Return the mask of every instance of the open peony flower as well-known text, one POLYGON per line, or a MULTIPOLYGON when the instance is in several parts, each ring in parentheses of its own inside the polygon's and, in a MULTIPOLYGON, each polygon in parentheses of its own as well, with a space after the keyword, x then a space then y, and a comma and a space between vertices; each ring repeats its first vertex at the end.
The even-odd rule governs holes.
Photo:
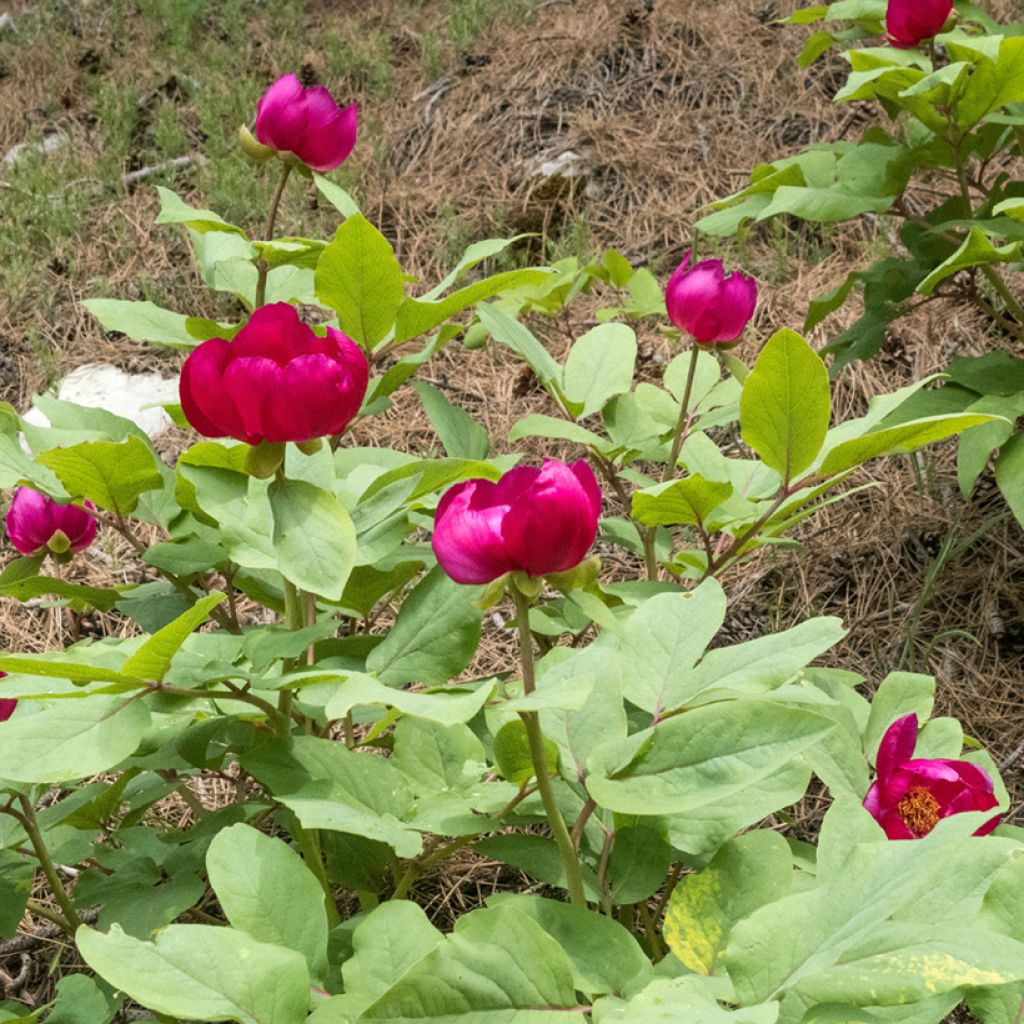
POLYGON ((268 89, 259 102, 254 134, 260 143, 281 153, 291 153, 307 166, 322 173, 336 169, 348 158, 356 142, 358 111, 356 103, 341 109, 324 86, 304 87, 294 73, 279 77, 268 89))
MULTIPOLYGON (((876 762, 877 780, 871 785, 863 804, 891 839, 916 839, 928 834, 942 818, 966 811, 987 811, 997 805, 992 778, 980 767, 968 761, 945 759, 914 759, 913 755, 917 742, 918 718, 912 713, 897 720, 886 732, 879 747, 876 762)), ((976 831, 974 835, 986 835, 1000 823, 998 813, 976 831)))
POLYGON ((341 331, 330 327, 322 338, 300 321, 297 311, 286 302, 259 307, 232 341, 210 339, 193 350, 183 366, 180 381, 180 399, 185 416, 195 429, 207 437, 231 437, 255 446, 261 442, 304 442, 325 436, 341 434, 358 412, 368 385, 369 365, 361 349, 341 331))
POLYGON ((725 274, 722 260, 716 259, 703 260, 689 267, 691 252, 687 251, 682 261, 670 279, 666 288, 666 306, 669 318, 678 327, 703 345, 726 344, 739 338, 753 315, 757 298, 757 285, 753 278, 738 271, 725 274))
POLYGON ((454 485, 444 494, 438 506, 433 537, 433 550, 444 571, 456 582, 467 584, 488 583, 509 572, 520 571, 534 577, 568 571, 580 563, 595 540, 602 500, 600 489, 585 459, 570 464, 546 459, 542 468, 518 467, 507 472, 496 482, 476 478, 454 485))
MULTIPOLYGON (((6 530, 13 545, 21 554, 32 555, 45 551, 58 555, 85 550, 95 539, 97 527, 95 518, 78 505, 58 503, 34 489, 23 486, 16 491, 5 519, 6 530)), ((88 508, 95 507, 86 501, 88 508)))
POLYGON ((886 27, 889 43, 896 48, 911 49, 940 33, 943 29, 953 10, 953 0, 889 0, 886 15, 886 27))

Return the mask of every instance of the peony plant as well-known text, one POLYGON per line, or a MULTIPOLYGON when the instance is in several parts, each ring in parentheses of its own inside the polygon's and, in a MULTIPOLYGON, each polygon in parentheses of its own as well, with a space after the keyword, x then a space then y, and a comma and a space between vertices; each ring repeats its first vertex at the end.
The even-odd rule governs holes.
MULTIPOLYGON (((504 242, 477 242, 441 283, 414 297, 390 244, 320 170, 348 149, 355 116, 285 78, 270 89, 256 118, 256 139, 284 154, 282 175, 261 240, 164 190, 160 220, 185 227, 208 285, 237 297, 237 323, 218 323, 105 298, 86 305, 106 328, 187 350, 175 420, 200 434, 170 465, 131 421, 39 395, 50 427, 30 427, 9 407, 0 418, 0 485, 34 514, 17 513, 11 536, 29 538, 0 571, 0 596, 116 613, 118 631, 44 651, 0 653, 0 938, 12 935, 26 914, 62 932, 83 968, 47 1008, 2 1003, 7 1018, 200 1020, 272 1023, 694 1021, 704 1024, 903 1019, 936 1024, 964 999, 985 1024, 1008 1024, 1024 996, 1024 943, 1018 905, 1024 833, 1002 821, 1011 803, 993 760, 951 718, 933 717, 935 680, 896 672, 878 682, 815 664, 846 635, 839 620, 822 616, 742 643, 721 643, 728 578, 758 546, 781 537, 865 461, 1001 421, 985 411, 885 423, 899 396, 883 396, 862 418, 833 425, 826 365, 801 336, 783 327, 766 340, 751 369, 725 350, 750 324, 756 287, 746 275, 688 257, 666 287, 611 253, 592 265, 479 272, 504 242), (414 386, 446 453, 434 458, 353 441, 373 439, 374 417, 435 353, 461 336, 469 347, 488 336, 519 353, 549 393, 556 416, 527 416, 509 438, 554 438, 580 455, 530 466, 517 448, 497 455, 480 424, 423 381, 414 386), (431 917, 424 879, 467 855, 505 863, 523 880, 479 900, 445 933, 431 917), (136 555, 101 587, 41 574, 45 554, 86 537, 65 519, 73 512, 136 555), (281 194, 297 159, 344 218, 332 240, 273 237, 281 194), (620 298, 558 363, 526 323, 556 309, 574 289, 602 286, 620 298), (635 381, 635 317, 670 318, 665 335, 682 346, 658 385, 635 381), (719 448, 720 427, 736 425, 745 445, 737 455, 719 448), (812 788, 821 827, 792 813, 812 788), (513 633, 479 657, 484 629, 513 633), (213 777, 229 796, 211 803, 199 783, 213 777)), ((242 138, 255 172, 265 155, 242 138)))

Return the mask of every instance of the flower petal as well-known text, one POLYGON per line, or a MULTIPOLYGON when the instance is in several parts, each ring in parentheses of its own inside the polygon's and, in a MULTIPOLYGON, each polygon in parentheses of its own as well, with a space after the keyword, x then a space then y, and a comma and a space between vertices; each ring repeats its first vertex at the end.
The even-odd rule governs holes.
POLYGON ((185 417, 193 428, 206 437, 238 436, 240 421, 234 406, 226 402, 223 392, 223 375, 230 356, 230 344, 223 339, 215 338, 202 343, 190 353, 182 368, 179 383, 179 395, 185 417))
POLYGON ((509 507, 499 501, 495 484, 485 479, 473 479, 455 485, 444 494, 437 508, 432 546, 439 563, 447 574, 458 583, 469 584, 487 583, 516 568, 510 559, 501 535, 501 523, 509 507))
POLYGON ((876 756, 876 772, 884 787, 887 780, 891 778, 901 763, 911 759, 916 748, 918 729, 918 718, 914 712, 898 719, 888 728, 881 741, 876 756))

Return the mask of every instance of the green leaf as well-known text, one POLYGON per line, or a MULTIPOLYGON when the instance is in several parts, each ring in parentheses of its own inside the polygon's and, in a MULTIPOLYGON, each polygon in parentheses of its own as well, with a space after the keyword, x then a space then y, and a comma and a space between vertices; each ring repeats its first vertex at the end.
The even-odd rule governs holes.
POLYGON ((163 487, 163 480, 155 453, 144 441, 134 435, 121 442, 85 442, 66 448, 56 448, 39 454, 38 461, 54 471, 70 494, 92 501, 95 505, 120 515, 132 513, 142 493, 163 487))
MULTIPOLYGON (((502 778, 521 786, 535 776, 535 772, 528 735, 524 722, 519 719, 512 719, 499 729, 493 740, 493 755, 496 768, 502 778)), ((559 756, 558 747, 545 737, 543 743, 545 760, 550 775, 557 771, 559 756)))
POLYGON ((995 60, 982 56, 975 64, 956 103, 956 121, 959 128, 969 129, 983 118, 1009 104, 1024 101, 1024 37, 1008 35, 1004 36, 995 36, 993 40, 998 42, 998 52, 995 60))
POLYGON ((505 1022, 517 1024, 585 1024, 586 1017, 576 998, 571 963, 558 944, 532 919, 514 910, 482 910, 465 915, 458 921, 454 933, 415 965, 363 1013, 359 1020, 406 1024, 479 1024, 505 1022))
POLYGON ((562 377, 562 369, 540 342, 527 328, 497 306, 480 303, 476 308, 481 322, 496 340, 508 346, 518 353, 533 370, 541 384, 546 388, 552 386, 557 387, 562 377))
POLYGON ((819 469, 820 476, 830 476, 842 472, 879 456, 902 452, 910 452, 973 427, 999 419, 985 413, 965 413, 929 417, 874 431, 837 444, 828 451, 819 469))
POLYGON ((156 188, 161 200, 161 209, 154 222, 158 224, 183 224, 201 235, 211 231, 231 233, 246 237, 241 228, 231 224, 212 211, 189 206, 172 190, 158 185, 156 188))
POLYGON ((34 883, 34 862, 27 857, 10 849, 0 849, 0 938, 8 939, 15 935, 19 928, 29 899, 32 894, 34 883))
POLYGON ((714 974, 719 966, 719 958, 725 949, 732 926, 761 906, 782 898, 790 891, 793 876, 792 855, 785 839, 779 833, 762 829, 733 840, 721 849, 703 871, 686 876, 672 893, 665 916, 663 935, 668 946, 688 970, 707 975, 714 974))
POLYGON ((115 924, 107 935, 84 926, 76 934, 77 947, 88 965, 108 982, 148 1009, 179 1019, 202 1021, 233 1021, 242 1024, 294 1024, 305 1019, 309 997, 309 975, 301 954, 257 941, 231 928, 201 925, 172 925, 157 934, 154 942, 144 942, 126 935, 115 924))
POLYGON ((420 836, 400 820, 412 811, 413 797, 408 781, 397 766, 386 759, 358 754, 333 741, 310 737, 295 737, 288 741, 270 741, 241 759, 243 766, 283 804, 294 812, 304 827, 336 831, 388 844, 402 857, 416 856, 422 848, 420 836))
POLYGON ((590 448, 602 448, 606 442, 597 434, 569 420, 561 419, 543 414, 530 414, 513 424, 509 431, 508 441, 516 441, 526 437, 541 437, 572 442, 590 448))
POLYGON ((382 705, 396 708, 403 713, 445 725, 453 725, 470 721, 481 709, 491 693, 492 686, 483 685, 471 690, 449 687, 426 691, 410 691, 389 687, 366 675, 350 675, 338 688, 325 707, 325 713, 330 720, 343 719, 350 709, 357 706, 382 705))
POLYGON ((995 477, 1001 493, 1019 523, 1024 523, 1024 432, 1015 435, 1003 446, 995 463, 995 477))
POLYGON ((375 672, 385 685, 398 685, 413 681, 431 685, 446 683, 464 669, 475 654, 481 631, 482 613, 476 602, 483 588, 460 585, 449 579, 440 567, 436 567, 421 580, 404 601, 394 627, 367 658, 367 671, 375 672))
POLYGON ((0 725, 0 778, 18 782, 41 783, 57 783, 94 775, 112 768, 135 751, 150 724, 150 710, 138 699, 101 696, 93 696, 85 699, 60 701, 32 715, 20 716, 0 725))
POLYGON ((148 638, 136 652, 126 660, 121 669, 122 673, 147 680, 161 681, 170 666, 172 658, 191 633, 209 619, 211 612, 228 596, 222 593, 212 593, 199 600, 189 609, 169 624, 148 638))
POLYGON ((704 524, 716 509, 733 494, 733 485, 727 482, 706 480, 700 473, 662 485, 634 492, 632 498, 632 516, 644 525, 704 524))
POLYGON ((864 745, 869 757, 873 761, 879 744, 885 732, 894 721, 912 712, 918 715, 919 725, 923 725, 931 715, 935 692, 935 678, 926 675, 904 672, 893 672, 886 676, 878 688, 872 700, 869 718, 865 729, 864 745))
POLYGON ((660 724, 629 737, 626 742, 616 741, 597 749, 589 760, 588 791, 601 807, 621 813, 691 815, 758 784, 794 762, 834 726, 827 719, 803 710, 782 706, 769 700, 742 700, 709 705, 663 720, 660 724))
POLYGON ((360 212, 357 204, 348 192, 323 175, 317 172, 313 172, 313 179, 318 191, 346 218, 356 215, 360 212))
POLYGON ((813 1001, 892 1005, 911 1002, 963 986, 1009 982, 1024 975, 1024 945, 973 925, 985 887, 1018 844, 989 836, 984 843, 972 842, 970 835, 981 823, 981 814, 958 814, 944 820, 926 837, 910 842, 872 842, 854 845, 836 875, 810 891, 798 892, 764 906, 734 927, 726 953, 726 965, 740 1003, 754 1003, 792 989, 813 1001), (965 894, 960 912, 951 890, 965 894))
POLYGON ((412 386, 418 394, 430 421, 445 448, 447 455, 454 458, 486 459, 490 448, 487 431, 470 416, 464 409, 449 402, 440 390, 422 381, 414 381, 412 386))
POLYGON ((958 249, 918 284, 917 292, 929 296, 940 282, 964 269, 991 264, 1010 262, 1020 258, 1022 242, 1012 242, 997 248, 979 228, 972 227, 967 237, 958 249))
POLYGON ((601 410, 609 399, 631 390, 637 350, 636 336, 632 328, 620 323, 607 323, 598 325, 578 338, 572 347, 565 364, 563 379, 563 390, 568 401, 578 408, 575 419, 583 419, 601 410))
POLYGON ((411 969, 445 941, 444 935, 430 923, 424 911, 416 904, 406 900, 393 900, 377 907, 360 921, 353 933, 353 954, 342 966, 346 994, 353 994, 364 999, 364 1007, 383 995, 411 969))
POLYGON ((339 226, 334 238, 322 253, 316 269, 315 282, 317 298, 336 311, 341 329, 370 350, 391 331, 404 293, 404 277, 390 244, 378 230, 359 213, 353 213, 339 226))
POLYGON ((625 638, 622 642, 620 656, 624 671, 624 696, 631 702, 655 715, 674 709, 684 700, 689 676, 694 666, 724 621, 726 602, 721 586, 710 578, 693 591, 659 594, 643 603, 627 622, 625 638))
POLYGON ((740 420, 743 439, 761 458, 766 465, 775 470, 787 481, 791 481, 811 465, 823 445, 829 424, 831 401, 827 371, 821 359, 801 336, 783 327, 766 343, 743 387, 740 402, 740 420))
POLYGON ((187 330, 188 317, 159 307, 148 301, 129 301, 101 298, 85 299, 82 304, 99 322, 104 331, 123 333, 133 341, 158 343, 177 349, 192 349, 200 342, 187 330))
POLYGON ((206 864, 210 884, 231 926, 259 942, 285 947, 304 955, 312 981, 322 983, 326 977, 328 928, 324 891, 300 856, 282 840, 269 837, 246 824, 238 823, 217 833, 207 851, 206 864))
POLYGON ((357 545, 355 528, 347 510, 332 493, 301 480, 285 479, 271 482, 268 493, 273 517, 273 542, 280 570, 284 576, 298 587, 331 600, 340 600, 355 562, 357 545))
POLYGON ((85 974, 77 973, 63 976, 56 984, 56 1000, 46 1019, 47 1024, 108 1024, 120 1007, 124 997, 110 998, 103 990, 97 980, 85 974))
POLYGON ((663 886, 672 858, 672 850, 663 828, 654 827, 641 818, 634 824, 617 827, 606 873, 613 905, 625 905, 647 900, 663 886))
POLYGON ((395 340, 401 342, 430 331, 457 313, 470 307, 481 301, 514 289, 545 284, 551 276, 550 270, 543 268, 526 268, 501 272, 472 283, 440 299, 430 300, 406 299, 398 309, 395 325, 395 340))
POLYGON ((533 919, 558 943, 572 964, 575 988, 590 996, 618 992, 641 985, 651 977, 651 965, 632 934, 615 920, 588 909, 532 895, 500 893, 487 900, 488 906, 502 911, 511 909, 533 919))
POLYGON ((83 602, 102 611, 107 611, 117 603, 121 595, 116 589, 103 589, 82 584, 71 583, 65 579, 34 575, 21 575, 16 578, 9 578, 8 574, 11 568, 18 563, 30 559, 15 559, 0 575, 0 597, 12 597, 23 602, 42 596, 51 595, 83 602))
POLYGON ((11 655, 0 655, 0 670, 8 673, 41 676, 50 678, 65 679, 77 685, 83 685, 98 681, 123 684, 128 688, 141 688, 146 681, 102 665, 94 665, 78 661, 70 660, 72 655, 62 652, 58 655, 49 657, 31 657, 11 655))

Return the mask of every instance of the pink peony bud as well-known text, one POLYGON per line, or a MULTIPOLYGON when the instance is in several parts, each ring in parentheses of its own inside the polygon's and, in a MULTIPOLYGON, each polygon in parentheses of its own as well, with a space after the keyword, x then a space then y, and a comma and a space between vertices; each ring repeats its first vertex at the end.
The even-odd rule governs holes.
POLYGON ((511 469, 496 482, 476 478, 455 485, 444 494, 438 506, 432 543, 435 555, 445 572, 456 582, 467 584, 488 583, 511 571, 521 571, 535 577, 572 570, 583 559, 595 539, 602 500, 600 489, 589 465, 583 460, 568 464, 555 460, 545 460, 543 468, 525 467, 511 469))
POLYGON ((666 306, 669 317, 675 325, 693 337, 698 343, 708 345, 732 342, 740 336, 753 315, 757 297, 757 287, 754 279, 738 271, 725 275, 722 260, 715 259, 703 260, 688 268, 691 254, 689 250, 669 281, 666 290, 666 306))
MULTIPOLYGON (((879 747, 876 762, 877 780, 871 785, 863 804, 891 839, 915 839, 928 834, 942 818, 965 811, 987 811, 997 805, 992 778, 980 767, 968 761, 945 759, 913 759, 918 730, 918 717, 912 713, 897 720, 886 732, 879 747)), ((997 826, 1001 817, 997 814, 979 828, 974 835, 986 835, 997 826)))
POLYGON ((358 412, 368 385, 369 365, 359 346, 337 329, 327 328, 326 337, 320 337, 300 321, 297 312, 290 304, 278 303, 258 308, 232 341, 211 339, 196 347, 183 364, 180 381, 180 399, 186 418, 199 433, 209 437, 230 437, 256 445, 262 442, 305 442, 324 436, 341 434, 358 412))
POLYGON ((287 74, 276 80, 259 101, 254 134, 259 142, 280 152, 289 152, 309 167, 322 173, 335 169, 348 158, 356 142, 358 111, 355 103, 341 109, 324 86, 304 87, 295 74, 287 74))
MULTIPOLYGON (((84 550, 94 541, 97 528, 96 520, 80 506, 70 504, 62 505, 29 487, 20 487, 16 492, 7 513, 5 523, 8 536, 16 549, 27 556, 47 550, 57 555, 84 550)), ((86 500, 85 505, 90 509, 95 507, 86 500)))
MULTIPOLYGON (((0 723, 7 721, 13 713, 18 703, 16 699, 0 699, 0 723)), ((7 673, 0 671, 0 678, 6 677, 7 673)))
POLYGON ((919 46, 923 41, 930 39, 941 32, 953 9, 953 0, 889 0, 886 15, 886 26, 889 43, 896 48, 909 49, 919 46))

